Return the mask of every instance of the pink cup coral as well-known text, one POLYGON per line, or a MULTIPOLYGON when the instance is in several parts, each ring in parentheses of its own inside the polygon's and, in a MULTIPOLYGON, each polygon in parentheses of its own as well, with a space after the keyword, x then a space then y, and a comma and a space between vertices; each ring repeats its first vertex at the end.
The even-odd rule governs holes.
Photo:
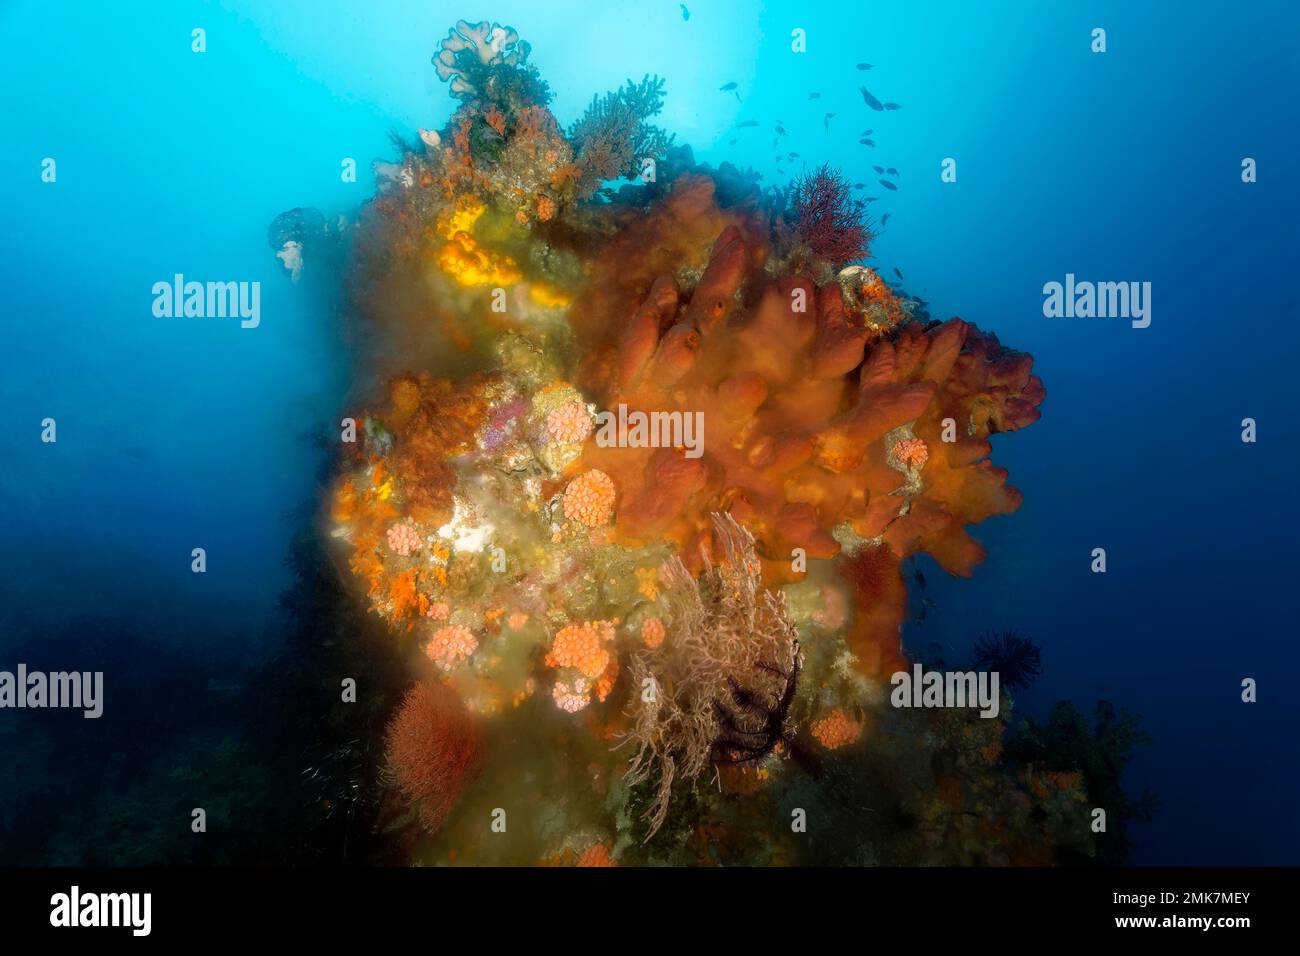
POLYGON ((910 438, 899 441, 895 447, 895 452, 899 460, 912 469, 921 469, 928 460, 929 454, 925 441, 919 438, 910 438))
POLYGON ((862 725, 850 719, 841 708, 835 708, 825 717, 812 723, 811 731, 813 735, 826 749, 836 749, 853 742, 861 735, 862 725))
POLYGON ((427 656, 441 667, 448 670, 473 654, 477 647, 477 640, 469 628, 462 625, 450 625, 435 630, 426 649, 427 656))
POLYGON ((584 441, 592 431, 592 419, 587 409, 580 401, 568 402, 553 409, 548 415, 546 421, 547 431, 552 440, 563 443, 575 443, 584 441))
POLYGON ((568 713, 575 713, 586 707, 591 700, 586 694, 573 692, 566 682, 561 681, 556 683, 553 689, 553 697, 558 707, 568 713))
POLYGON ((555 636, 551 651, 546 658, 548 665, 555 667, 574 667, 590 678, 599 678, 610 664, 611 656, 605 644, 613 640, 614 628, 612 622, 596 621, 563 627, 555 636))
POLYGON ((564 494, 564 512, 567 519, 576 521, 589 528, 596 528, 608 524, 612 518, 615 499, 615 489, 613 481, 604 471, 592 469, 579 475, 570 482, 564 494))
POLYGON ((656 648, 663 643, 665 636, 665 629, 663 624, 658 618, 650 617, 643 622, 641 629, 641 637, 646 646, 650 648, 656 648))
POLYGON ((575 865, 579 867, 590 867, 595 868, 614 867, 618 865, 612 856, 609 848, 604 843, 597 843, 583 853, 575 865))
POLYGON ((398 522, 389 528, 387 534, 387 541, 390 548, 400 556, 406 557, 419 548, 421 543, 419 533, 407 522, 398 522))
POLYGON ((555 635, 550 652, 544 657, 548 667, 570 669, 568 679, 557 680, 552 693, 558 707, 571 713, 586 707, 594 693, 598 700, 604 701, 612 689, 619 673, 618 661, 607 646, 614 641, 616 621, 589 621, 565 626, 555 635))

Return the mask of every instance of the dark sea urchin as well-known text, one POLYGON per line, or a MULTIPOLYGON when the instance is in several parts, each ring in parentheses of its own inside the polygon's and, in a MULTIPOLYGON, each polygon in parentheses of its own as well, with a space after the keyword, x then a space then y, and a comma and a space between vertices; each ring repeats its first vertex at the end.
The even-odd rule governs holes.
POLYGON ((1029 638, 1023 637, 1015 630, 986 632, 977 639, 973 651, 973 665, 976 669, 998 672, 1001 685, 1009 690, 1026 689, 1042 674, 1041 650, 1038 644, 1029 638))

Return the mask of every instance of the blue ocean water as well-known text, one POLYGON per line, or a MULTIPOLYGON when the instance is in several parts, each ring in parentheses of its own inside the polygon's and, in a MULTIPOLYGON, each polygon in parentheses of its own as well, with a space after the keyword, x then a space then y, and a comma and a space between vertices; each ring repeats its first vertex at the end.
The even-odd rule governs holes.
POLYGON ((990 556, 971 580, 953 580, 923 563, 935 608, 904 633, 910 649, 938 643, 959 657, 982 630, 1014 626, 1042 642, 1046 674, 1016 705, 1038 715, 1062 697, 1086 707, 1102 697, 1139 713, 1154 743, 1140 752, 1126 783, 1160 793, 1160 815, 1134 831, 1136 863, 1296 863, 1300 837, 1290 812, 1300 788, 1294 744, 1300 724, 1290 695, 1300 674, 1291 613, 1296 533, 1294 367, 1300 357, 1295 272, 1299 15, 1292 4, 686 3, 591 4, 502 2, 476 10, 429 2, 142 2, 119 7, 17 1, 0 7, 0 77, 6 108, 0 274, 5 291, 0 427, 3 564, 0 617, 10 638, 30 638, 88 616, 121 619, 176 646, 237 661, 275 641, 275 607, 293 515, 314 504, 319 456, 309 437, 334 426, 349 387, 347 343, 339 335, 336 275, 290 282, 266 243, 267 224, 294 205, 349 215, 373 193, 368 163, 391 158, 388 131, 440 126, 454 106, 428 59, 454 20, 491 18, 517 27, 554 91, 556 117, 571 123, 595 94, 651 72, 667 78, 663 124, 705 161, 751 165, 776 184, 829 160, 878 199, 875 265, 942 316, 959 315, 1031 354, 1049 392, 1039 424, 995 441, 995 458, 1026 496, 1022 509, 976 529, 990 556), (261 325, 154 317, 150 287, 179 273, 195 279, 261 282, 261 325), (1044 318, 1042 285, 1065 278, 1152 283, 1152 322, 1044 318), (877 188, 873 164, 898 169, 897 192, 877 188), (859 85, 902 109, 868 110, 859 85), (207 549, 208 574, 190 574, 192 548, 207 549), (1259 703, 1240 702, 1242 678, 1258 680, 1259 703), (1095 547, 1107 549, 1107 574, 1088 571, 1095 547), (1242 158, 1258 161, 1258 183, 1241 182, 1242 158), (1239 440, 1244 417, 1258 420, 1258 442, 1239 440), (40 442, 44 418, 57 420, 57 444, 40 442), (355 184, 339 177, 346 157, 363 170, 355 184), (957 160, 957 182, 939 180, 943 159, 957 160), (192 29, 206 30, 207 52, 191 52, 192 29), (1106 53, 1090 52, 1095 27, 1106 29, 1106 53), (57 182, 42 182, 44 159, 56 160, 57 182), (792 30, 806 31, 806 53, 792 51, 792 30))

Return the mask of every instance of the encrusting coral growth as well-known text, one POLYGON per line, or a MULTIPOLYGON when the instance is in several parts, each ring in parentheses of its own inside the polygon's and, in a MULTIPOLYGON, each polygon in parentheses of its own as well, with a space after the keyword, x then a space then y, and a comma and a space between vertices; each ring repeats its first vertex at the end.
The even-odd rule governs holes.
MULTIPOLYGON (((760 190, 750 174, 698 165, 650 121, 664 101, 663 82, 650 77, 597 99, 566 136, 548 109, 551 94, 513 28, 458 21, 433 58, 459 105, 443 129, 425 131, 388 166, 356 232, 352 288, 375 345, 374 372, 387 386, 353 414, 358 429, 333 488, 327 521, 342 566, 404 645, 421 678, 388 732, 396 785, 435 836, 422 852, 428 861, 521 862, 473 829, 510 794, 531 813, 512 816, 513 848, 531 847, 531 862, 797 862, 806 851, 776 820, 782 796, 872 763, 924 835, 926 859, 1052 859, 1053 847, 1087 840, 1079 785, 1061 777, 1040 793, 999 767, 1002 722, 888 709, 888 675, 909 664, 899 640, 907 599, 900 562, 924 552, 952 574, 968 576, 984 554, 966 527, 1017 508, 1021 497, 989 460, 991 435, 1031 425, 1045 394, 1029 358, 961 319, 937 322, 868 267, 870 225, 837 172, 823 167, 784 193, 760 190), (478 721, 493 738, 512 741, 511 764, 485 763, 493 804, 455 812, 478 763, 478 721), (608 442, 608 417, 644 415, 650 423, 608 442), (653 159, 657 176, 641 180, 642 161, 653 159)), ((874 831, 871 856, 890 861, 917 836, 874 831)))

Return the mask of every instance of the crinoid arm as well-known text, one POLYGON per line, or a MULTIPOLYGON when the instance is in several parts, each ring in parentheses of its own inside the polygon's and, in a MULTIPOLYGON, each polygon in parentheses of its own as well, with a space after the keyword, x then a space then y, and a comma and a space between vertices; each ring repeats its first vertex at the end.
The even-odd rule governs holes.
POLYGON ((648 822, 647 841, 666 821, 676 780, 694 781, 709 765, 754 763, 773 753, 784 738, 788 713, 794 698, 801 661, 797 631, 786 609, 784 596, 764 589, 753 536, 728 513, 712 514, 717 564, 705 553, 703 571, 696 579, 678 557, 670 560, 658 572, 664 589, 659 597, 669 614, 667 637, 660 647, 641 649, 632 659, 633 687, 638 689, 630 714, 635 720, 628 738, 638 746, 625 777, 633 785, 654 779, 654 794, 642 818, 648 822), (649 702, 640 692, 648 679, 656 691, 649 702))

